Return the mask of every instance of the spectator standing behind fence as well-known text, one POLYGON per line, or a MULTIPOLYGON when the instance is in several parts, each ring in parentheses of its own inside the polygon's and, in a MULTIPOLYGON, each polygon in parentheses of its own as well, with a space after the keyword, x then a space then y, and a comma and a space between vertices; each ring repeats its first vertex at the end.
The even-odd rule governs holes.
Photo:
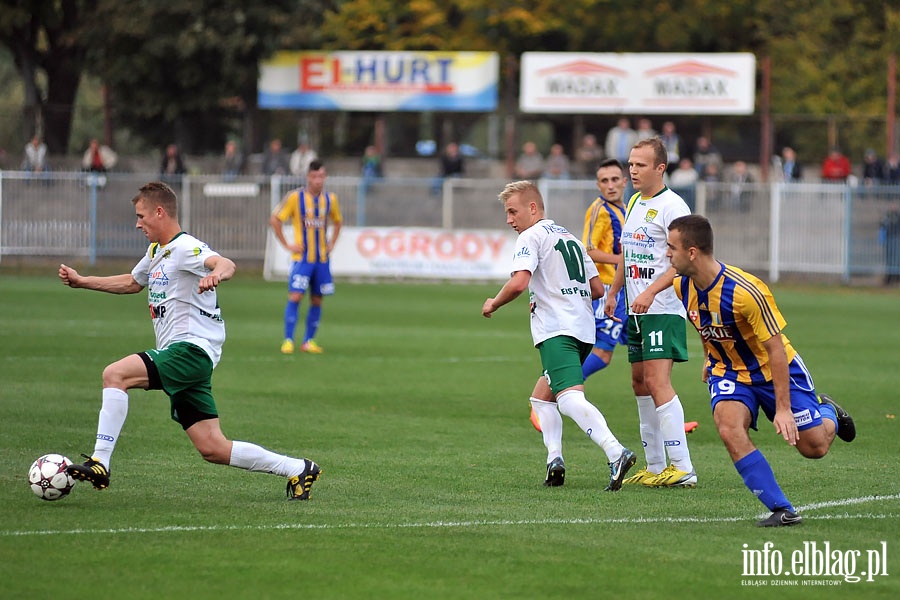
POLYGON ((730 199, 729 208, 735 210, 742 212, 746 212, 750 207, 750 191, 747 185, 754 182, 747 165, 744 161, 736 161, 733 165, 728 177, 730 199))
POLYGON ((165 181, 170 181, 178 178, 185 173, 185 166, 180 152, 177 145, 173 143, 168 145, 165 150, 160 167, 160 172, 161 178, 165 181))
POLYGON ((570 179, 570 163, 561 144, 556 143, 551 146, 551 149, 546 161, 546 167, 544 172, 544 176, 551 179, 562 180, 566 180, 570 179))
POLYGON ((607 134, 605 142, 605 154, 607 158, 614 158, 618 160, 623 164, 627 164, 630 152, 632 147, 637 140, 637 134, 630 126, 630 122, 628 118, 620 118, 617 123, 617 126, 610 129, 607 134))
POLYGON ((867 149, 864 154, 863 175, 864 184, 868 186, 881 185, 885 178, 884 163, 873 149, 867 149))
POLYGON ((790 147, 786 147, 782 150, 781 165, 781 169, 784 181, 789 183, 792 182, 799 182, 802 178, 802 165, 797 161, 796 152, 790 147))
POLYGON ((657 132, 653 129, 651 120, 647 118, 642 118, 638 120, 638 126, 636 132, 637 141, 658 137, 657 132))
POLYGON ((895 185, 900 184, 900 154, 892 153, 889 157, 885 164, 885 173, 886 183, 890 185, 895 185))
POLYGON ((85 171, 103 173, 111 169, 116 165, 118 158, 117 154, 108 146, 100 144, 98 140, 95 138, 90 141, 88 149, 84 152, 82 160, 82 169, 85 171))
POLYGON ((22 170, 29 172, 38 173, 49 171, 49 164, 47 158, 48 149, 45 143, 41 141, 40 137, 34 136, 24 149, 24 158, 22 166, 22 170))
POLYGON ((543 175, 545 166, 543 156, 538 152, 536 144, 530 141, 526 141, 523 145, 522 153, 518 158, 515 164, 514 171, 516 178, 524 180, 535 180, 540 179, 543 175))
POLYGON ((236 177, 242 173, 244 166, 244 158, 243 154, 239 148, 236 141, 232 140, 228 140, 225 145, 224 152, 222 159, 222 166, 221 170, 223 178, 227 181, 233 181, 236 177))
POLYGON ((852 170, 849 159, 845 156, 836 148, 832 148, 826 158, 823 162, 821 170, 821 178, 827 182, 844 183, 850 175, 852 170))
POLYGON ((282 143, 280 139, 276 138, 270 141, 269 146, 264 155, 262 167, 263 174, 268 176, 279 175, 283 176, 289 174, 290 170, 288 158, 282 148, 282 143))
POLYGON ((439 176, 432 181, 431 192, 434 196, 440 193, 445 178, 452 177, 460 177, 464 174, 465 168, 465 164, 458 145, 456 142, 451 142, 446 145, 443 153, 441 154, 439 162, 439 176))
POLYGON ((723 163, 722 155, 706 136, 697 137, 695 151, 693 161, 696 168, 701 179, 706 180, 711 171, 714 171, 717 175, 715 179, 719 180, 721 174, 723 163))
POLYGON ((382 157, 375 146, 369 144, 365 149, 361 167, 361 173, 363 178, 368 181, 379 179, 383 176, 382 165, 382 157))
POLYGON ((318 158, 316 151, 311 148, 308 142, 305 138, 301 138, 297 148, 291 154, 289 162, 289 168, 292 175, 305 178, 309 168, 310 163, 314 160, 318 158))
POLYGON ((676 189, 693 186, 698 181, 699 175, 695 169, 692 162, 688 157, 681 159, 677 168, 669 175, 669 186, 676 189))
POLYGON ((675 124, 671 121, 667 121, 663 123, 660 138, 666 148, 668 161, 667 172, 670 174, 676 170, 680 163, 681 158, 680 151, 680 138, 676 131, 675 124))
POLYGON ((575 158, 578 169, 578 176, 582 178, 591 179, 595 177, 603 156, 601 148, 598 146, 596 136, 592 134, 587 134, 582 138, 582 142, 576 152, 575 158))

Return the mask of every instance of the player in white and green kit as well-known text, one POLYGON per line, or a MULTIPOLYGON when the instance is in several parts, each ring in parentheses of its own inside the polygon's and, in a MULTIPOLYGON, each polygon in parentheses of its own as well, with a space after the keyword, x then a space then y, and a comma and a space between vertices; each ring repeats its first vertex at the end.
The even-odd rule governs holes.
POLYGON ((145 255, 130 273, 104 277, 81 276, 77 271, 65 265, 59 267, 59 276, 65 285, 117 294, 132 294, 148 288, 149 311, 156 335, 156 348, 127 356, 107 366, 103 372, 102 402, 94 451, 85 463, 68 467, 71 476, 90 483, 98 490, 109 487, 110 459, 127 415, 129 389, 162 390, 170 397, 172 419, 179 423, 203 458, 210 462, 288 477, 287 494, 290 499, 308 499, 312 484, 322 471, 312 460, 279 455, 251 443, 229 440, 223 435, 211 389, 211 375, 220 358, 225 336, 225 328, 215 290, 220 283, 231 278, 235 271, 235 263, 210 249, 208 245, 182 231, 177 219, 177 200, 174 192, 164 183, 152 182, 143 186, 133 201, 138 227, 151 242, 145 255))
POLYGON ((627 472, 636 462, 635 454, 621 445, 609 429, 601 412, 585 398, 582 363, 592 350, 595 339, 595 322, 591 299, 602 297, 604 289, 596 268, 579 239, 563 227, 544 217, 544 205, 540 192, 530 180, 509 183, 499 196, 507 214, 507 223, 518 233, 511 277, 496 295, 483 303, 482 314, 490 319, 492 312, 529 290, 531 329, 534 345, 540 352, 543 374, 537 381, 530 399, 533 408, 539 419, 547 452, 547 473, 544 486, 564 485, 565 466, 562 454, 562 414, 570 416, 607 455, 611 476, 605 490, 616 491, 620 488, 627 472))
POLYGON ((691 213, 683 199, 665 186, 663 178, 667 165, 667 152, 659 137, 637 142, 632 149, 629 160, 629 174, 637 191, 628 204, 621 236, 622 259, 605 303, 605 314, 614 317, 617 292, 625 286, 628 315, 627 327, 629 360, 632 365, 632 383, 639 411, 641 436, 648 465, 624 483, 654 487, 695 487, 697 479, 688 448, 684 428, 684 410, 671 382, 672 363, 687 361, 685 312, 671 285, 676 274, 667 257, 668 224, 676 218, 691 213))

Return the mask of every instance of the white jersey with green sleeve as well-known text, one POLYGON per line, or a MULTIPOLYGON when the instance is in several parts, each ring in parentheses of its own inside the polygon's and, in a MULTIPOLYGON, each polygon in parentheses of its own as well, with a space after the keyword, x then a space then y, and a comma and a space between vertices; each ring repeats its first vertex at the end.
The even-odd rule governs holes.
POLYGON ((211 271, 203 265, 207 259, 218 254, 205 243, 182 231, 166 245, 151 243, 145 255, 130 273, 136 282, 148 288, 149 308, 156 336, 157 349, 163 349, 176 342, 190 342, 202 348, 209 356, 215 368, 220 359, 222 346, 225 340, 225 326, 218 303, 215 289, 199 294, 199 280, 211 271))
MULTIPOLYGON (((654 281, 667 272, 672 265, 666 255, 667 247, 668 225, 676 218, 690 214, 690 209, 682 198, 668 188, 664 188, 661 192, 649 198, 644 198, 638 193, 632 196, 627 208, 625 221, 622 227, 621 246, 624 257, 626 300, 629 306, 629 314, 633 314, 630 307, 632 301, 654 281)), ((677 297, 673 287, 669 287, 657 294, 646 314, 676 314, 685 317, 685 309, 677 297)))
POLYGON ((552 337, 567 335, 589 344, 594 344, 596 333, 589 280, 599 274, 580 240, 563 227, 544 218, 518 235, 511 272, 530 271, 529 295, 532 337, 535 346, 552 337))

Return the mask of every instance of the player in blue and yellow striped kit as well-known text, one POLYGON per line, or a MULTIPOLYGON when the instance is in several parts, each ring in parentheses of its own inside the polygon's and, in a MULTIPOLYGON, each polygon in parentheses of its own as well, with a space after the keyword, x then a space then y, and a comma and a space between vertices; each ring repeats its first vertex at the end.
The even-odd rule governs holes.
POLYGON ((713 255, 713 232, 708 220, 697 214, 674 219, 669 225, 668 256, 677 273, 673 285, 687 312, 687 318, 700 333, 707 356, 702 378, 709 386, 713 415, 720 436, 745 484, 773 514, 757 523, 765 527, 800 524, 801 519, 778 485, 768 462, 749 438, 749 428, 757 429, 757 416, 761 408, 778 433, 806 458, 822 458, 828 451, 835 435, 848 442, 855 438, 855 426, 851 416, 826 395, 816 393, 812 379, 801 358, 782 331, 786 323, 765 283, 743 270, 717 261, 713 255))
POLYGON ((270 224, 277 239, 292 255, 292 264, 288 282, 289 288, 289 297, 284 316, 284 341, 281 347, 281 353, 291 354, 294 350, 294 332, 298 318, 299 306, 305 292, 310 289, 310 306, 306 320, 306 329, 301 351, 318 354, 324 352, 314 339, 321 315, 323 296, 334 294, 334 288, 329 259, 340 232, 342 219, 337 196, 324 190, 326 171, 322 161, 315 160, 310 163, 306 186, 289 192, 271 215, 270 224), (283 231, 283 222, 290 222, 294 232, 294 240, 288 243, 283 231), (332 235, 328 236, 329 221, 332 226, 332 235))

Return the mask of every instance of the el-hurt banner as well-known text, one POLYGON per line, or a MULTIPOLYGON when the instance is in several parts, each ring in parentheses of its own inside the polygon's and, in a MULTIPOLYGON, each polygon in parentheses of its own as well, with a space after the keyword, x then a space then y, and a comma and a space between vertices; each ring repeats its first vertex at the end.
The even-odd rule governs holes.
POLYGON ((537 113, 561 113, 745 115, 754 113, 756 64, 754 55, 749 53, 713 53, 697 54, 675 53, 600 53, 548 53, 530 52, 522 55, 520 105, 521 111, 537 113))
POLYGON ((259 107, 270 109, 344 110, 351 111, 449 111, 490 112, 497 108, 499 60, 495 52, 364 52, 354 51, 320 52, 283 51, 261 64, 258 98, 259 107))

